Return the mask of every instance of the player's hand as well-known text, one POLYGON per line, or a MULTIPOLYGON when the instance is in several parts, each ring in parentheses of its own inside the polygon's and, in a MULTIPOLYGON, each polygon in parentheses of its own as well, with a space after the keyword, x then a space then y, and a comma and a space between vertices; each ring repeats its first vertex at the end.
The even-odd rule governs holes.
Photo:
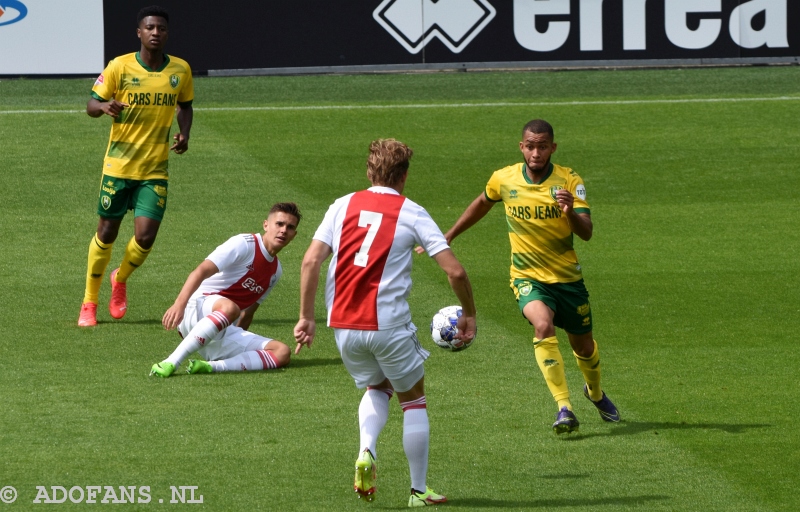
POLYGON ((184 314, 184 308, 177 305, 173 305, 166 311, 162 319, 162 324, 166 330, 170 330, 177 327, 181 322, 183 318, 184 314))
POLYGON ((183 135, 182 133, 178 132, 173 137, 175 142, 169 149, 173 151, 177 154, 182 154, 188 150, 188 138, 183 135))
POLYGON ((465 343, 465 348, 470 346, 475 337, 477 331, 476 320, 475 316, 468 316, 461 314, 463 315, 458 318, 456 326, 458 330, 454 337, 465 343))
POLYGON ((415 253, 419 255, 425 254, 426 251, 425 251, 424 247, 420 246, 416 246, 414 249, 415 253))
POLYGON ((102 103, 100 108, 105 114, 110 116, 116 119, 122 111, 131 105, 124 103, 120 102, 115 99, 110 100, 110 101, 102 103))
POLYGON ((567 189, 561 189, 556 192, 556 199, 560 207, 564 213, 569 213, 573 209, 574 205, 574 197, 567 189))
POLYGON ((310 349, 315 335, 316 325, 316 320, 300 319, 294 329, 294 336, 297 343, 295 350, 295 356, 299 353, 303 345, 305 345, 310 349))

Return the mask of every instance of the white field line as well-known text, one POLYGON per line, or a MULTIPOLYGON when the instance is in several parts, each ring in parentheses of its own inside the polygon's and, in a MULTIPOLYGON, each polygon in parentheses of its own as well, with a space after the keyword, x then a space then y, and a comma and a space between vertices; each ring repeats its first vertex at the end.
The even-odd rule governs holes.
MULTIPOLYGON (((773 101, 800 101, 800 96, 781 96, 779 97, 709 98, 683 99, 639 100, 578 101, 556 102, 501 102, 465 103, 407 104, 373 105, 326 105, 292 106, 214 107, 198 107, 193 110, 201 112, 265 111, 310 111, 333 110, 374 110, 407 109, 454 108, 528 107, 557 107, 607 105, 638 105, 718 103, 766 102, 773 101)), ((0 115, 7 114, 67 114, 84 113, 86 110, 0 110, 0 115)))

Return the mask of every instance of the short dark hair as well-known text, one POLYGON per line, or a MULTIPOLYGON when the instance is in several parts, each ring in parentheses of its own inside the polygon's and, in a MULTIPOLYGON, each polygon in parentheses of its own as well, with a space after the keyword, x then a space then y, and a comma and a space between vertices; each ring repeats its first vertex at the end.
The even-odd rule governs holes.
POLYGON ((526 132, 530 132, 536 134, 540 134, 545 133, 549 135, 552 141, 554 138, 554 133, 552 125, 546 121, 541 119, 536 119, 528 122, 524 127, 522 131, 522 137, 524 140, 526 132))
POLYGON ((376 185, 393 187, 400 183, 409 168, 409 161, 413 154, 413 150, 403 143, 392 138, 387 139, 378 139, 371 142, 367 164, 368 172, 368 178, 376 185))
POLYGON ((154 6, 145 7, 140 10, 137 15, 137 25, 140 24, 143 19, 149 16, 155 16, 163 18, 169 23, 169 14, 166 9, 159 6, 153 5, 154 6))
POLYGON ((302 216, 297 205, 293 202, 280 202, 282 203, 277 203, 272 206, 269 212, 269 216, 274 213, 279 212, 285 213, 296 217, 299 225, 299 223, 302 218, 302 216))

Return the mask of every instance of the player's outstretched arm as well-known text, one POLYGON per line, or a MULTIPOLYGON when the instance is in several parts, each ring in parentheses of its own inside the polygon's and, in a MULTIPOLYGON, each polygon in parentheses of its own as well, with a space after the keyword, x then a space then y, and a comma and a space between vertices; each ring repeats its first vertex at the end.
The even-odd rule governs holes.
POLYGON ((294 334, 296 342, 295 354, 299 353, 303 345, 311 347, 315 334, 316 325, 314 309, 316 294, 319 282, 319 276, 322 263, 333 253, 330 246, 318 240, 312 240, 303 260, 301 268, 300 299, 300 307, 299 320, 294 329, 294 334))
POLYGON ((487 214, 495 204, 487 199, 484 193, 481 193, 466 209, 452 227, 444 234, 449 245, 452 240, 475 224, 487 214))
POLYGON ((219 271, 218 267, 210 260, 204 260, 196 269, 191 272, 178 295, 173 304, 165 313, 162 319, 162 325, 168 330, 175 328, 182 320, 186 306, 193 293, 197 290, 205 279, 214 275, 219 271))
MULTIPOLYGON (((484 193, 481 193, 467 208, 456 222, 444 236, 449 245, 453 239, 474 225, 488 213, 495 204, 487 199, 484 193)), ((417 254, 423 254, 425 251, 424 247, 418 246, 414 249, 417 254)))
POLYGON ((475 337, 476 331, 476 309, 471 284, 465 270, 450 249, 446 249, 433 256, 434 259, 445 272, 447 274, 451 287, 458 298, 462 308, 462 315, 459 319, 457 338, 463 341, 470 341, 475 337))

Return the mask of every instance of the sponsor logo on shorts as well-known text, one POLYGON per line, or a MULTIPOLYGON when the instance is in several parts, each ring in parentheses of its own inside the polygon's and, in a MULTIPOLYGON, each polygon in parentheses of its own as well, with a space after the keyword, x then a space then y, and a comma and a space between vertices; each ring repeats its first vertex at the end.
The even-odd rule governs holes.
POLYGON ((116 194, 116 190, 115 189, 110 187, 111 186, 104 185, 102 188, 103 191, 112 196, 116 194))
POLYGON ((523 296, 527 296, 531 293, 532 289, 532 283, 528 282, 522 282, 518 287, 519 294, 523 296))
POLYGON ((577 307, 577 314, 581 316, 584 316, 589 314, 590 310, 590 305, 587 303, 585 304, 577 307))
POLYGON ((582 325, 585 326, 589 326, 591 322, 590 317, 584 317, 583 320, 582 325))
POLYGON ((167 191, 166 187, 159 185, 157 185, 153 187, 154 192, 161 197, 166 197, 167 195, 167 191))
POLYGON ((108 195, 103 195, 101 198, 101 205, 104 210, 108 210, 111 205, 111 199, 108 195))
POLYGON ((165 200, 164 198, 160 198, 157 204, 157 206, 163 209, 165 208, 165 200))
POLYGON ((178 77, 179 76, 174 74, 169 77, 170 86, 174 89, 177 88, 180 82, 180 78, 178 77))

